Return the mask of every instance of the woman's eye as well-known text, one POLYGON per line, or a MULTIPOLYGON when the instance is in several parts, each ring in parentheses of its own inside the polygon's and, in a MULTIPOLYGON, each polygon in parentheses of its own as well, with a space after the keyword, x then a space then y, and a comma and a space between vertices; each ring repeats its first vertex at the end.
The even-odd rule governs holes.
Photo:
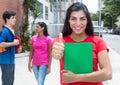
POLYGON ((77 20, 75 18, 71 18, 71 20, 77 20))
POLYGON ((82 18, 79 20, 86 20, 86 18, 82 18))

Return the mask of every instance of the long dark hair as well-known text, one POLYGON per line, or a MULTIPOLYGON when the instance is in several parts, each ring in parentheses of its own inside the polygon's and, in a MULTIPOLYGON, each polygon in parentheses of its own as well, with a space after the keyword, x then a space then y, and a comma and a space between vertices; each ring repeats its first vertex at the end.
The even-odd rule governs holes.
POLYGON ((90 15, 90 14, 87 8, 83 3, 77 2, 75 3, 73 3, 67 10, 64 24, 62 32, 64 37, 65 36, 70 35, 72 32, 72 28, 71 30, 70 25, 68 21, 69 21, 71 13, 74 11, 76 11, 83 10, 83 11, 86 15, 88 21, 87 26, 85 30, 86 34, 89 35, 94 35, 93 30, 93 26, 92 21, 90 15))
POLYGON ((48 32, 46 23, 42 22, 38 22, 37 24, 42 27, 44 27, 43 34, 46 36, 50 35, 48 33, 48 32))

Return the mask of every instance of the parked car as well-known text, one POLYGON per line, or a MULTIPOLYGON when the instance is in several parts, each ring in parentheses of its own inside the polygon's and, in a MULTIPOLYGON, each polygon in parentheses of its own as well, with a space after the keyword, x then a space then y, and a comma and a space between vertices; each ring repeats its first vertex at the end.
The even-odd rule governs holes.
POLYGON ((103 28, 98 26, 94 26, 94 35, 102 37, 103 28))
POLYGON ((117 34, 120 35, 120 28, 116 28, 113 32, 113 34, 117 34))
POLYGON ((101 33, 105 34, 110 33, 110 29, 109 31, 108 27, 103 27, 103 32, 101 33))

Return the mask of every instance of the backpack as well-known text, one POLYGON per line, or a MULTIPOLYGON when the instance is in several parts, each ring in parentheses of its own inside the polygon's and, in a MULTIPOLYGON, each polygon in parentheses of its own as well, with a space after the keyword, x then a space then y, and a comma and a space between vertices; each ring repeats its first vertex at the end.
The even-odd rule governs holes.
MULTIPOLYGON (((0 47, 0 53, 2 53, 8 50, 5 48, 0 47)), ((1 29, 0 27, 0 37, 2 32, 3 27, 3 25, 1 29)))

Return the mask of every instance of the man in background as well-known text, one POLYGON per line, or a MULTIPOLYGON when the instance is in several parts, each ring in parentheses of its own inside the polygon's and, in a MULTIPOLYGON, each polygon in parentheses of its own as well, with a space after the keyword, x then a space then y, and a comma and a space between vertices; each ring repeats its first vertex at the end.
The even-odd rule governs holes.
POLYGON ((15 59, 16 45, 20 44, 19 43, 19 40, 17 39, 15 39, 15 35, 13 27, 15 25, 16 21, 16 13, 13 11, 6 11, 4 12, 2 17, 5 22, 5 24, 2 28, 0 34, 0 50, 1 48, 0 55, 0 64, 2 75, 2 85, 13 85, 14 81, 14 77, 15 63, 15 59))

